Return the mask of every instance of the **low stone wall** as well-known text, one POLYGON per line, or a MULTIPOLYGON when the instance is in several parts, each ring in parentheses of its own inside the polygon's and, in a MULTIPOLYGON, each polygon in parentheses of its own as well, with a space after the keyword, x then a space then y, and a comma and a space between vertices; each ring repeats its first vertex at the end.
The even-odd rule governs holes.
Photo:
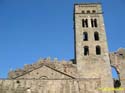
POLYGON ((0 93, 102 93, 99 89, 101 84, 100 79, 63 79, 59 80, 61 79, 45 80, 21 80, 17 79, 19 80, 0 80, 0 93))

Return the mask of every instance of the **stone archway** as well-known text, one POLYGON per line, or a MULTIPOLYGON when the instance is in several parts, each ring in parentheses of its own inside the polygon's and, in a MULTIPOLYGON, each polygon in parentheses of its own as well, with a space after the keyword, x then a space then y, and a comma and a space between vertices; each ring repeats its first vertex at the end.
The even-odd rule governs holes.
POLYGON ((112 68, 112 76, 114 83, 114 88, 119 88, 121 86, 120 75, 118 74, 120 74, 116 67, 115 66, 111 66, 112 68))

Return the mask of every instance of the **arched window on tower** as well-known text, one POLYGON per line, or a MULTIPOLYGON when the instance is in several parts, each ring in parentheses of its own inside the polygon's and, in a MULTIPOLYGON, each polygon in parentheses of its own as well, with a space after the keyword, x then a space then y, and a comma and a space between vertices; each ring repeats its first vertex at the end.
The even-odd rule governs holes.
POLYGON ((85 27, 85 19, 82 19, 82 27, 85 27))
POLYGON ((99 33, 98 32, 94 32, 94 38, 97 42, 99 39, 99 33))
POLYGON ((101 47, 97 45, 96 48, 96 55, 101 55, 101 47))
POLYGON ((83 41, 88 41, 88 33, 87 32, 83 32, 83 41))
POLYGON ((84 54, 85 56, 89 55, 89 47, 88 46, 84 46, 84 54))
POLYGON ((92 23, 94 23, 92 18, 91 20, 91 26, 94 27, 94 24, 92 23))
POLYGON ((97 19, 94 19, 94 27, 97 27, 97 19))
POLYGON ((96 13, 96 11, 94 10, 92 10, 92 13, 96 13))
POLYGON ((82 27, 88 27, 88 19, 82 19, 82 27))
POLYGON ((83 9, 82 11, 83 15, 85 12, 83 9))
POLYGON ((98 26, 97 23, 97 19, 91 19, 91 27, 97 27, 98 26))
POLYGON ((87 10, 87 13, 90 13, 90 10, 87 10))

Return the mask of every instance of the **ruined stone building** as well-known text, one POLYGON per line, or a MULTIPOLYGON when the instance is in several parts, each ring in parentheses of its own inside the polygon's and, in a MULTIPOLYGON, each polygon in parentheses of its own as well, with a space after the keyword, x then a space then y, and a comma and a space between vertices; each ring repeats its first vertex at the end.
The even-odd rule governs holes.
POLYGON ((100 3, 81 3, 79 4, 75 4, 74 7, 74 42, 75 56, 74 60, 68 61, 69 62, 65 61, 64 60, 60 62, 56 59, 52 61, 50 58, 42 59, 37 62, 33 64, 25 65, 24 68, 9 72, 8 79, 4 80, 0 80, 0 93, 125 93, 125 90, 119 91, 115 90, 105 91, 101 89, 104 88, 114 88, 118 87, 125 88, 125 50, 121 48, 119 49, 115 52, 109 53, 107 43, 105 30, 103 16, 102 8, 100 3), (119 79, 117 80, 113 80, 112 76, 111 67, 115 67, 119 75, 119 79))

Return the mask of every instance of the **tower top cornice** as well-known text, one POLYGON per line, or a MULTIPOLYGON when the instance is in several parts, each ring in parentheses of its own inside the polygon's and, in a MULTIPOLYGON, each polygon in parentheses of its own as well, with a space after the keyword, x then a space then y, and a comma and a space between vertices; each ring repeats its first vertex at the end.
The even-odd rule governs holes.
POLYGON ((101 5, 103 3, 97 2, 92 2, 94 3, 86 2, 84 3, 76 3, 73 5, 101 5))

